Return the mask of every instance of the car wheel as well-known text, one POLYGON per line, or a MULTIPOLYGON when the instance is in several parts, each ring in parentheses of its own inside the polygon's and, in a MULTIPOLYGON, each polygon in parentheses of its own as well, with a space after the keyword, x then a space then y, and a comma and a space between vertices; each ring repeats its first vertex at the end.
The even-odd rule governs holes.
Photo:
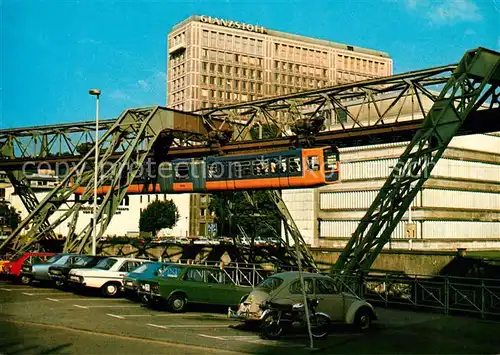
POLYGON ((355 327, 359 330, 364 332, 369 330, 371 328, 372 318, 372 312, 367 308, 362 308, 357 311, 354 322, 355 327))
POLYGON ((31 277, 27 276, 21 276, 21 283, 25 285, 29 285, 31 283, 32 279, 31 277))
POLYGON ((186 307, 187 303, 187 301, 186 297, 182 294, 173 294, 168 300, 168 307, 170 311, 178 313, 184 311, 186 307))
POLYGON ((56 287, 61 288, 64 286, 64 282, 60 280, 59 280, 55 281, 55 283, 56 287))
POLYGON ((117 295, 119 291, 119 285, 115 283, 105 283, 107 284, 103 285, 101 289, 104 296, 109 297, 113 297, 117 295))

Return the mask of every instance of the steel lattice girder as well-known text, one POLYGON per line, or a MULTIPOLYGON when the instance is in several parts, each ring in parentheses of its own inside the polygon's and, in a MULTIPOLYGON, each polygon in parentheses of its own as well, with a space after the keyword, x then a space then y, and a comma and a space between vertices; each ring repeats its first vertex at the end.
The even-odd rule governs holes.
POLYGON ((333 269, 347 275, 352 272, 368 270, 383 247, 389 240, 394 229, 427 179, 448 145, 460 127, 472 112, 485 108, 494 109, 500 107, 500 53, 481 48, 466 53, 425 118, 422 127, 409 144, 352 236, 335 265, 333 269))
MULTIPOLYGON (((395 121, 398 122, 398 115, 394 112, 402 102, 416 98, 415 107, 425 116, 423 101, 424 97, 434 101, 437 96, 432 90, 436 85, 445 84, 456 65, 449 65, 440 67, 382 78, 363 81, 317 90, 303 92, 245 103, 200 110, 195 112, 212 119, 219 119, 230 124, 245 122, 245 128, 239 132, 244 135, 255 122, 263 123, 273 126, 277 126, 277 137, 291 135, 288 129, 300 120, 324 118, 327 116, 334 117, 342 114, 348 117, 347 123, 340 120, 338 130, 349 130, 370 125, 382 126, 388 123, 389 116, 396 116, 395 121), (361 121, 359 114, 353 113, 349 107, 355 100, 360 112, 369 106, 374 112, 375 120, 369 123, 361 121), (379 96, 392 94, 390 105, 383 110, 377 102, 379 96)), ((239 139, 237 134, 234 139, 239 139)))
MULTIPOLYGON (((125 111, 99 140, 99 151, 104 153, 99 156, 99 169, 102 173, 98 182, 99 186, 110 185, 110 190, 103 199, 98 210, 98 238, 105 231, 120 202, 126 193, 128 187, 137 174, 143 167, 147 155, 159 141, 162 150, 168 149, 173 140, 184 133, 190 139, 195 136, 200 140, 206 139, 207 133, 211 130, 199 122, 198 117, 185 114, 176 114, 172 111, 155 105, 155 107, 131 109, 125 111), (121 152, 119 160, 109 159, 118 151, 121 152)), ((93 176, 95 148, 94 144, 79 163, 69 169, 63 180, 40 202, 20 224, 12 234, 0 247, 2 249, 11 242, 20 231, 31 223, 33 224, 25 239, 25 243, 19 250, 23 250, 43 238, 45 233, 53 229, 61 223, 70 218, 70 229, 72 233, 66 240, 65 251, 82 251, 88 243, 92 228, 91 222, 79 233, 74 233, 79 212, 83 203, 88 202, 94 190, 93 176), (47 222, 60 205, 68 202, 74 191, 81 186, 86 188, 80 200, 68 206, 68 210, 47 226, 47 222)), ((168 151, 162 151, 163 156, 168 151)))

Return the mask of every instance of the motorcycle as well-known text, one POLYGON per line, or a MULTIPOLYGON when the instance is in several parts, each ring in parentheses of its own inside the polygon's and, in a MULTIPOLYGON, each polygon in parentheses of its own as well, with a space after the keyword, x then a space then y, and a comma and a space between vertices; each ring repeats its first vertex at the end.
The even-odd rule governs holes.
MULTIPOLYGON (((307 333, 307 322, 305 308, 303 303, 296 303, 292 305, 288 304, 281 304, 267 301, 260 305, 263 310, 262 317, 261 335, 265 338, 275 340, 279 339, 284 330, 288 331, 299 330, 305 330, 307 333)), ((318 299, 308 300, 309 319, 311 327, 311 332, 314 339, 322 339, 326 337, 331 323, 330 317, 326 314, 315 310, 319 303, 318 299)))

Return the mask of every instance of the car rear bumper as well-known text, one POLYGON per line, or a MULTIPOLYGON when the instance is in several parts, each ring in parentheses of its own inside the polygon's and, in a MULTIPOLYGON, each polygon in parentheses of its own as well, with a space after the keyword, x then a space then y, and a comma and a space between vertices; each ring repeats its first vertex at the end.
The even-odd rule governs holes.
POLYGON ((228 309, 228 318, 231 319, 239 320, 244 321, 258 321, 263 319, 264 313, 262 312, 255 312, 243 311, 240 309, 236 311, 234 311, 230 306, 228 309))

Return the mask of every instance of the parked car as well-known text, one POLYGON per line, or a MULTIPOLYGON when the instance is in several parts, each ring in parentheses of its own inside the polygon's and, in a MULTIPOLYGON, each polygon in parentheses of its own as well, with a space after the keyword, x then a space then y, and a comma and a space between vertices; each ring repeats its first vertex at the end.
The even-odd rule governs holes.
POLYGON ((7 278, 13 281, 19 281, 21 277, 21 270, 23 265, 38 264, 47 262, 47 260, 55 255, 55 253, 35 252, 29 252, 22 255, 16 256, 10 260, 3 264, 3 273, 6 274, 7 278))
MULTIPOLYGON (((319 304, 316 311, 325 313, 331 318, 332 322, 338 322, 350 324, 354 324, 357 328, 364 331, 370 328, 372 321, 378 319, 372 305, 356 296, 348 293, 338 291, 333 279, 325 275, 305 272, 303 274, 306 293, 310 299, 318 298, 319 304)), ((257 321, 261 319, 262 314, 262 310, 260 306, 264 301, 291 305, 295 303, 303 301, 302 289, 297 271, 293 271, 274 274, 260 283, 238 307, 236 313, 229 307, 228 314, 229 317, 239 319, 245 321, 257 321)))
POLYGON ((68 281, 71 286, 78 288, 96 288, 100 289, 104 296, 110 297, 115 296, 118 294, 123 286, 123 277, 130 271, 145 263, 151 262, 143 259, 116 257, 109 257, 98 262, 95 267, 88 269, 70 269, 68 281))
POLYGON ((70 258, 70 262, 63 265, 53 265, 48 268, 49 277, 58 287, 62 287, 67 285, 68 281, 69 273, 71 269, 85 269, 95 267, 98 262, 103 259, 108 257, 104 256, 79 255, 74 258, 70 258))
POLYGON ((124 277, 123 282, 123 290, 126 296, 131 297, 136 297, 139 280, 147 279, 152 278, 158 276, 172 263, 155 262, 145 263, 132 270, 124 277))
POLYGON ((22 265, 20 276, 21 276, 21 282, 24 284, 30 284, 34 280, 41 282, 51 281, 48 272, 50 266, 57 265, 64 265, 68 263, 72 263, 73 261, 79 255, 73 254, 56 254, 50 258, 44 263, 37 263, 30 265, 22 265))
POLYGON ((145 280, 139 280, 139 294, 144 296, 154 303, 166 304, 169 310, 173 312, 184 312, 188 303, 206 304, 215 305, 236 305, 250 293, 252 289, 248 286, 239 286, 234 283, 222 269, 215 267, 196 265, 169 265, 163 273, 158 277, 145 280))

